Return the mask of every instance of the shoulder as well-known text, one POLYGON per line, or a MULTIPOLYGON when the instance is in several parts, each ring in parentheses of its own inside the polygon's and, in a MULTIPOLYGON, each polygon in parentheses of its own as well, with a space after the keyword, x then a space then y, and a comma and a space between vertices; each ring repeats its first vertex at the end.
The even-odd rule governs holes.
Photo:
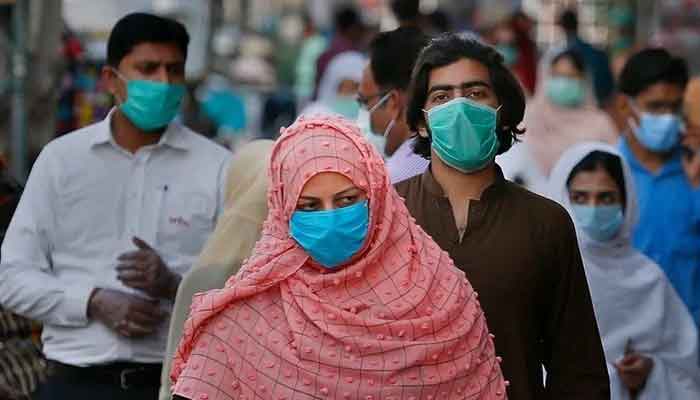
POLYGON ((422 174, 420 174, 410 178, 394 184, 394 188, 401 197, 406 198, 408 194, 416 190, 420 187, 420 182, 422 174))
POLYGON ((506 192, 509 199, 509 203, 514 206, 523 209, 534 226, 541 226, 546 228, 551 234, 553 230, 560 233, 575 232, 573 223, 569 214, 563 206, 553 200, 532 192, 513 182, 506 181, 506 192))
POLYGON ((181 131, 179 133, 187 143, 188 149, 190 151, 197 156, 205 157, 211 160, 215 160, 221 162, 228 160, 231 155, 230 151, 224 147, 200 134, 195 132, 184 126, 181 125, 177 128, 181 131))
POLYGON ((49 152, 56 155, 63 154, 68 154, 74 156, 82 151, 86 151, 94 142, 95 136, 98 135, 103 127, 104 122, 102 121, 95 124, 92 124, 63 135, 51 141, 44 147, 43 151, 49 152))

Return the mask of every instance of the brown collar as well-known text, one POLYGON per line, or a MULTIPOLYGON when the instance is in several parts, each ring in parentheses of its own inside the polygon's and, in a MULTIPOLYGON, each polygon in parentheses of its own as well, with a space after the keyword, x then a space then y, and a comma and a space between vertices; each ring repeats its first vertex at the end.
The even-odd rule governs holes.
MULTIPOLYGON (((420 177, 421 185, 428 192, 437 197, 446 197, 445 193, 442 187, 435 179, 432 173, 432 163, 420 177)), ((494 182, 484 190, 480 200, 482 201, 486 201, 502 192, 505 186, 506 180, 500 167, 496 164, 494 164, 496 169, 496 174, 494 182)))

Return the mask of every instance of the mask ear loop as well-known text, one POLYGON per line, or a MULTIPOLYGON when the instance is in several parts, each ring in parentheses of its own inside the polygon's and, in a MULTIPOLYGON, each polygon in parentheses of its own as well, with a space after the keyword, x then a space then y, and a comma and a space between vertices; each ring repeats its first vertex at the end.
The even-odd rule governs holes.
MULTIPOLYGON (((119 79, 126 84, 128 84, 128 80, 115 68, 110 66, 109 68, 115 75, 119 79)), ((115 94, 114 96, 118 102, 119 104, 117 105, 121 106, 125 101, 119 98, 119 96, 115 94)))

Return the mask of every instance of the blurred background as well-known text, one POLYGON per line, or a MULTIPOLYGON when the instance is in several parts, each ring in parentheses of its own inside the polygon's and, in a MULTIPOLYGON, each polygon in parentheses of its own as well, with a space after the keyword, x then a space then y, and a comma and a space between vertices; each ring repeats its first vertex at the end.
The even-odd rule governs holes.
POLYGON ((315 96, 317 81, 315 68, 317 59, 332 43, 339 30, 337 12, 342 7, 354 7, 360 20, 349 22, 362 28, 362 34, 353 38, 353 46, 362 51, 375 32, 392 29, 402 24, 417 24, 430 35, 453 30, 475 35, 499 47, 529 93, 535 89, 537 59, 550 48, 566 40, 556 18, 565 8, 578 11, 580 37, 606 53, 614 77, 630 52, 644 45, 662 45, 687 59, 694 74, 700 66, 700 0, 420 0, 419 15, 404 17, 385 0, 0 0, 0 155, 8 159, 13 174, 21 181, 25 179, 32 162, 46 143, 56 137, 104 118, 113 102, 100 85, 100 70, 105 60, 106 41, 111 28, 120 17, 133 11, 145 11, 175 18, 187 25, 191 38, 187 67, 188 97, 179 119, 195 130, 232 148, 255 137, 274 138, 281 126, 288 125, 315 96), (517 47, 519 58, 510 60, 509 48, 517 47))

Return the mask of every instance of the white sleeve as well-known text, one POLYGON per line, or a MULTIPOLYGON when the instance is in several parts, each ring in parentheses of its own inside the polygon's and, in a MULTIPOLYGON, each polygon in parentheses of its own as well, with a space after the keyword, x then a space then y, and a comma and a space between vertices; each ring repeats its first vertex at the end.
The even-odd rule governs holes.
POLYGON ((61 326, 84 326, 88 323, 87 306, 93 287, 83 284, 63 282, 53 273, 51 261, 52 236, 54 232, 56 217, 53 205, 57 198, 52 173, 56 171, 51 159, 50 146, 46 147, 39 156, 33 168, 2 245, 0 265, 0 305, 20 315, 49 324, 61 326))
POLYGON ((665 399, 700 399, 700 372, 698 354, 698 331, 686 307, 670 284, 666 280, 665 289, 664 330, 662 334, 660 346, 654 354, 648 355, 654 360, 654 366, 644 389, 640 395, 638 400, 665 399))
POLYGON ((217 206, 216 210, 214 223, 216 223, 224 211, 226 201, 227 193, 229 189, 227 186, 228 178, 229 168, 231 164, 231 158, 229 154, 221 164, 219 170, 218 184, 217 195, 217 206))

